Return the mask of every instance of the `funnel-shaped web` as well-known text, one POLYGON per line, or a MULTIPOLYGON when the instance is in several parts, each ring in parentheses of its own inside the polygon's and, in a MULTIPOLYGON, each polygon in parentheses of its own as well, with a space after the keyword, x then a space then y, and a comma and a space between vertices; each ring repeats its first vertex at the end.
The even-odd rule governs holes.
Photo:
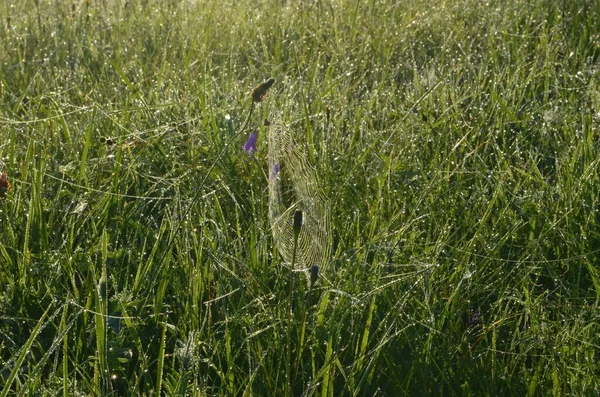
POLYGON ((294 239, 293 224, 294 212, 300 209, 303 213, 303 224, 299 235, 294 266, 294 270, 306 270, 315 265, 319 265, 321 272, 325 270, 328 260, 330 245, 330 216, 328 203, 319 186, 316 169, 309 163, 303 148, 293 136, 293 130, 285 126, 280 122, 275 122, 268 129, 269 150, 268 154, 269 176, 269 216, 274 242, 286 265, 291 266, 293 259, 294 239))

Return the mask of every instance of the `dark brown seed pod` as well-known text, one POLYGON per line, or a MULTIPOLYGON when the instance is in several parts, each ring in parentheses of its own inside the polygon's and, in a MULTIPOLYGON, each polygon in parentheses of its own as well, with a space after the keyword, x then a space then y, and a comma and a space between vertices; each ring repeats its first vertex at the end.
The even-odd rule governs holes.
POLYGON ((255 87, 252 93, 252 101, 256 103, 261 101, 265 98, 268 93, 269 88, 274 84, 275 80, 271 77, 270 79, 266 81, 255 87))
POLYGON ((302 227, 303 219, 303 214, 301 210, 296 210, 294 214, 293 223, 293 229, 295 237, 297 238, 300 233, 302 227))

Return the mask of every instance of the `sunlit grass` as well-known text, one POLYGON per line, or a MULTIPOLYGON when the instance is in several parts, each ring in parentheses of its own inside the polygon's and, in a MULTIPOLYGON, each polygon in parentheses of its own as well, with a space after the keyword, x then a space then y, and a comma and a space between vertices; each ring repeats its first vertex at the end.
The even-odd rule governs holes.
POLYGON ((0 173, 6 172, 11 186, 0 202, 0 395, 323 395, 593 395, 600 391, 600 227, 599 223, 600 9, 599 1, 384 1, 248 2, 147 0, 59 2, 5 0, 0 8, 0 173), (331 256, 312 287, 302 273, 290 273, 273 244, 268 207, 268 142, 263 121, 275 117, 297 133, 328 201, 332 219, 331 256), (253 88, 271 77, 275 79, 268 95, 251 110, 253 88), (252 129, 259 132, 252 156, 242 148, 252 129))

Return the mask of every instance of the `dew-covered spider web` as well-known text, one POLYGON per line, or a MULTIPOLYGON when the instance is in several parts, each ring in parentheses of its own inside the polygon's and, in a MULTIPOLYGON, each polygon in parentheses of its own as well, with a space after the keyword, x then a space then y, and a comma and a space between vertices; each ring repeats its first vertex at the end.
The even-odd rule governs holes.
POLYGON ((330 214, 328 202, 319 185, 316 169, 308 161, 304 146, 300 142, 294 135, 295 130, 279 121, 273 123, 268 129, 269 150, 268 155, 269 177, 269 218, 274 242, 286 265, 291 266, 293 259, 294 240, 293 223, 294 213, 297 209, 303 212, 303 223, 298 239, 295 261, 293 266, 295 270, 306 270, 312 266, 317 264, 323 272, 327 265, 330 247, 330 214))

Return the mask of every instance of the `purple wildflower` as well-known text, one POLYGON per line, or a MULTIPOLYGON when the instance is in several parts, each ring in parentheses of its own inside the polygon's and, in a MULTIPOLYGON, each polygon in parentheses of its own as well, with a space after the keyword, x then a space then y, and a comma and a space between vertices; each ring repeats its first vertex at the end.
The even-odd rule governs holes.
POLYGON ((246 152, 251 153, 257 151, 256 142, 257 144, 258 133, 255 131, 251 133, 243 147, 243 148, 246 152))
POLYGON ((471 315, 470 324, 472 326, 478 325, 477 324, 478 322, 480 317, 480 313, 479 312, 475 312, 471 315))
POLYGON ((270 179, 275 179, 278 175, 280 171, 281 167, 280 168, 280 163, 275 163, 272 168, 270 176, 270 179))
POLYGON ((480 323, 481 317, 481 313, 478 311, 472 311, 464 311, 461 313, 456 313, 454 317, 460 318, 461 325, 463 330, 475 327, 480 323))

